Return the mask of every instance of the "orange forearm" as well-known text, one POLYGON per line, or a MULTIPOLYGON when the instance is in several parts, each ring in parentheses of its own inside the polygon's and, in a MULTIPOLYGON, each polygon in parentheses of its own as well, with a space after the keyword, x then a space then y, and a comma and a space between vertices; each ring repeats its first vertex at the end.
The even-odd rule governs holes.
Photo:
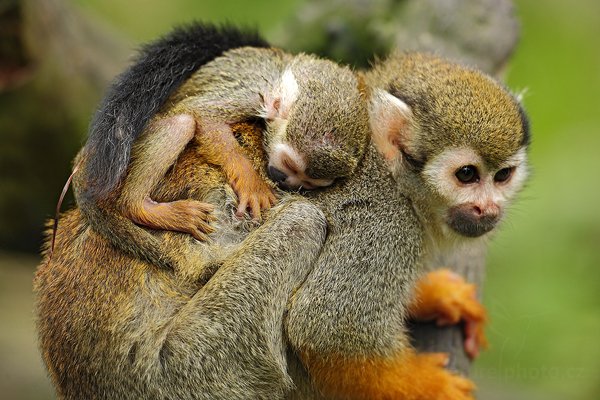
POLYGON ((393 357, 386 358, 378 357, 369 358, 365 357, 347 358, 340 356, 327 356, 312 354, 304 352, 302 358, 315 385, 326 395, 336 399, 363 400, 433 400, 437 399, 458 400, 465 400, 472 399, 471 393, 474 387, 471 381, 453 374, 443 368, 447 361, 447 356, 443 354, 417 354, 414 350, 406 348, 393 357))

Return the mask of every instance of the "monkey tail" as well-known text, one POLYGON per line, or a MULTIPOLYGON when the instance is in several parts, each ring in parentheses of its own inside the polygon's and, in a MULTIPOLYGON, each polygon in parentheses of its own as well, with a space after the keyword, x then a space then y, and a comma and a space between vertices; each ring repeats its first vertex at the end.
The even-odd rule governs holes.
POLYGON ((47 258, 47 265, 51 262, 54 251, 56 238, 58 227, 59 220, 61 207, 68 190, 75 175, 78 171, 80 167, 81 163, 81 158, 74 167, 64 186, 57 203, 55 212, 55 216, 52 227, 52 235, 50 248, 48 257, 47 258))
POLYGON ((142 47, 134 63, 113 81, 90 124, 88 140, 85 146, 87 161, 83 172, 87 183, 81 195, 90 200, 104 198, 118 184, 128 165, 133 142, 141 133, 150 119, 164 104, 172 92, 176 89, 200 67, 228 50, 245 46, 270 47, 254 30, 243 30, 227 25, 215 25, 196 22, 175 29, 164 37, 142 47))

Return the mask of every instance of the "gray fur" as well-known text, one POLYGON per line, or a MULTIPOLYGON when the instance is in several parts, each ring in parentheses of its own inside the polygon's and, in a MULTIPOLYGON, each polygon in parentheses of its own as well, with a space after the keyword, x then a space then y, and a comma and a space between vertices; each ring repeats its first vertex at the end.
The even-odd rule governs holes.
POLYGON ((315 206, 301 200, 286 203, 274 210, 273 218, 248 236, 243 246, 231 252, 208 283, 198 290, 197 283, 178 274, 174 275, 149 267, 140 275, 137 260, 124 258, 119 265, 102 265, 101 261, 113 252, 104 240, 87 227, 76 210, 66 215, 60 229, 57 250, 52 266, 42 265, 35 281, 38 295, 38 324, 45 360, 57 386, 60 399, 279 399, 293 386, 287 372, 286 352, 281 323, 287 302, 291 294, 303 281, 325 238, 325 219, 315 206), (55 318, 60 318, 61 324, 55 324, 55 318), (79 228, 73 233, 73 224, 79 228))
POLYGON ((295 295, 286 322, 286 331, 293 346, 300 349, 309 349, 317 354, 342 354, 350 356, 389 356, 406 344, 399 341, 411 288, 417 272, 417 264, 421 250, 421 228, 412 209, 410 200, 396 189, 397 185, 374 147, 370 146, 358 172, 337 188, 309 196, 324 210, 329 226, 328 238, 314 267, 303 286, 295 295))

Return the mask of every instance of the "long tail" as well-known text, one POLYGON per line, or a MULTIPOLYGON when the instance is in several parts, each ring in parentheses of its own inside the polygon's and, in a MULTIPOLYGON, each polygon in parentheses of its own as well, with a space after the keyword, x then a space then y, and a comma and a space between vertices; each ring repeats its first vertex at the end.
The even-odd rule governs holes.
POLYGON ((90 200, 104 198, 119 182, 127 167, 133 142, 140 134, 150 119, 165 103, 173 91, 177 88, 200 67, 230 49, 247 46, 262 47, 270 46, 254 31, 202 23, 195 23, 175 29, 164 37, 143 47, 134 63, 113 82, 90 124, 88 141, 85 146, 86 162, 84 173, 86 183, 84 192, 80 194, 90 200))

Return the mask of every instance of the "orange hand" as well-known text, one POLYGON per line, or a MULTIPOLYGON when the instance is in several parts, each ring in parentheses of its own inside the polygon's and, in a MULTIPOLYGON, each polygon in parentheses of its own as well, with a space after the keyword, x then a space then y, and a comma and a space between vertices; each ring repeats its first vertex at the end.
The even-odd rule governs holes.
POLYGON ((206 234, 213 232, 214 228, 209 225, 216 218, 211 214, 214 208, 212 204, 199 202, 194 200, 184 200, 162 203, 155 202, 149 198, 146 198, 141 206, 133 210, 126 211, 125 214, 135 222, 141 225, 147 226, 154 229, 176 231, 190 234, 196 239, 200 241, 207 241, 208 237, 206 234))
POLYGON ((322 392, 335 399, 371 400, 473 400, 472 393, 476 387, 470 380, 450 372, 444 368, 448 361, 447 355, 439 353, 417 354, 413 349, 406 349, 392 358, 359 358, 353 359, 331 356, 315 355, 307 358, 305 352, 303 359, 313 380, 322 392))
POLYGON ((429 273, 418 282, 415 291, 415 298, 410 308, 410 315, 414 318, 422 321, 435 320, 438 325, 447 325, 456 324, 461 321, 465 321, 465 350, 472 359, 478 356, 480 348, 484 348, 488 345, 484 332, 484 327, 487 320, 486 312, 482 304, 477 300, 475 285, 468 283, 460 276, 447 269, 441 269, 429 273))
POLYGON ((254 220, 261 220, 261 210, 268 209, 275 204, 276 198, 272 189, 259 175, 255 170, 249 160, 242 156, 239 156, 227 164, 226 172, 230 183, 238 198, 238 209, 235 215, 242 216, 249 207, 254 220))

